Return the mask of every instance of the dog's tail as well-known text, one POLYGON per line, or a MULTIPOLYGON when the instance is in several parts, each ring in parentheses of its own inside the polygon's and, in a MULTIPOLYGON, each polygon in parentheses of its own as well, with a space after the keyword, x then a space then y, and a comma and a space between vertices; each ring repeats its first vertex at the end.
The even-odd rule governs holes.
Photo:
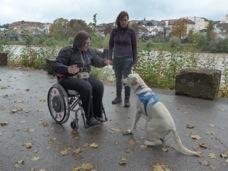
POLYGON ((173 133, 175 142, 176 142, 177 146, 177 150, 184 154, 189 155, 200 157, 200 153, 198 152, 197 152, 190 150, 183 145, 181 140, 179 136, 180 135, 178 135, 176 130, 172 130, 171 132, 173 133))

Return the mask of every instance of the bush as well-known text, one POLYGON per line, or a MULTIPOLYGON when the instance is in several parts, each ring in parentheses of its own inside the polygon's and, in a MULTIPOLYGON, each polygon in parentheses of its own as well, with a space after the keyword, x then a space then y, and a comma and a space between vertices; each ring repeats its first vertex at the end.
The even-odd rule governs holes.
POLYGON ((169 44, 171 48, 175 48, 180 47, 181 43, 181 40, 177 37, 171 37, 171 40, 170 38, 169 44))

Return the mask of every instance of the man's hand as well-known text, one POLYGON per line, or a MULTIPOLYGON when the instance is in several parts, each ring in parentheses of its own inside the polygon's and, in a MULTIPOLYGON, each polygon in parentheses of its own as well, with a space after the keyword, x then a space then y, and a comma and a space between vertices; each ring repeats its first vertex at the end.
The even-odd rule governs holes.
POLYGON ((74 65, 73 65, 68 66, 67 70, 68 68, 68 73, 73 74, 75 74, 79 72, 80 70, 77 66, 76 64, 74 65))

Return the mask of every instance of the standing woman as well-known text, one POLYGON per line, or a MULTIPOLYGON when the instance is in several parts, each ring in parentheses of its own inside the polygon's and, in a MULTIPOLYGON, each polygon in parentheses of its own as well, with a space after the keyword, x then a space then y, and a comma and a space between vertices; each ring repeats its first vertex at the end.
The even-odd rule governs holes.
MULTIPOLYGON (((127 77, 130 73, 134 64, 136 64, 137 60, 137 45, 135 31, 128 27, 129 16, 127 12, 126 11, 122 11, 117 17, 116 21, 116 25, 117 27, 113 29, 110 36, 109 45, 109 59, 113 59, 113 68, 115 73, 116 81, 116 96, 114 100, 113 99, 112 104, 118 104, 122 103, 122 99, 121 95, 122 89, 122 78, 123 78, 127 77)), ((125 92, 124 107, 129 107, 130 105, 130 87, 126 86, 125 87, 125 92)))

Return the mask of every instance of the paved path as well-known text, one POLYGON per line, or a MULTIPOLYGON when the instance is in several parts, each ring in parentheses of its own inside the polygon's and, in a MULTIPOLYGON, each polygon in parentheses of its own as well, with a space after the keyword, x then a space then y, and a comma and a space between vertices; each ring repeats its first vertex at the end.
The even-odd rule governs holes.
MULTIPOLYGON (((139 122, 137 129, 134 136, 123 136, 120 130, 129 128, 132 120, 132 115, 135 110, 135 102, 133 97, 131 108, 127 109, 120 106, 115 106, 111 105, 111 101, 114 96, 114 87, 109 85, 105 86, 104 104, 109 121, 99 126, 88 129, 84 129, 83 124, 80 124, 79 132, 75 134, 70 127, 70 120, 72 120, 73 115, 63 127, 56 124, 50 116, 47 106, 46 97, 49 87, 56 82, 55 78, 49 76, 43 71, 12 69, 5 67, 0 67, 0 74, 0 171, 25 171, 45 169, 48 171, 71 171, 72 169, 80 166, 85 167, 89 165, 81 165, 88 162, 93 164, 94 170, 101 171, 150 171, 162 165, 173 171, 198 171, 205 170, 228 171, 228 161, 225 160, 226 154, 221 159, 220 154, 224 153, 228 154, 228 99, 219 99, 211 101, 180 96, 175 96, 173 91, 167 91, 155 89, 161 99, 168 108, 172 114, 176 123, 177 129, 184 144, 191 149, 202 151, 202 158, 192 157, 182 155, 171 147, 166 153, 161 147, 151 148, 145 148, 143 145, 145 119, 142 118, 139 122), (123 166, 119 165, 121 158, 125 158, 128 163, 123 166), (191 134, 199 135, 202 139, 196 140, 191 139, 191 134), (203 143, 207 144, 207 150, 198 146, 203 143), (195 125, 193 129, 186 128, 187 124, 195 125), (98 148, 89 147, 93 143, 97 144, 98 148), (8 124, 4 126, 4 122, 8 122, 8 124)), ((173 141, 169 140, 169 145, 175 146, 173 141)))

